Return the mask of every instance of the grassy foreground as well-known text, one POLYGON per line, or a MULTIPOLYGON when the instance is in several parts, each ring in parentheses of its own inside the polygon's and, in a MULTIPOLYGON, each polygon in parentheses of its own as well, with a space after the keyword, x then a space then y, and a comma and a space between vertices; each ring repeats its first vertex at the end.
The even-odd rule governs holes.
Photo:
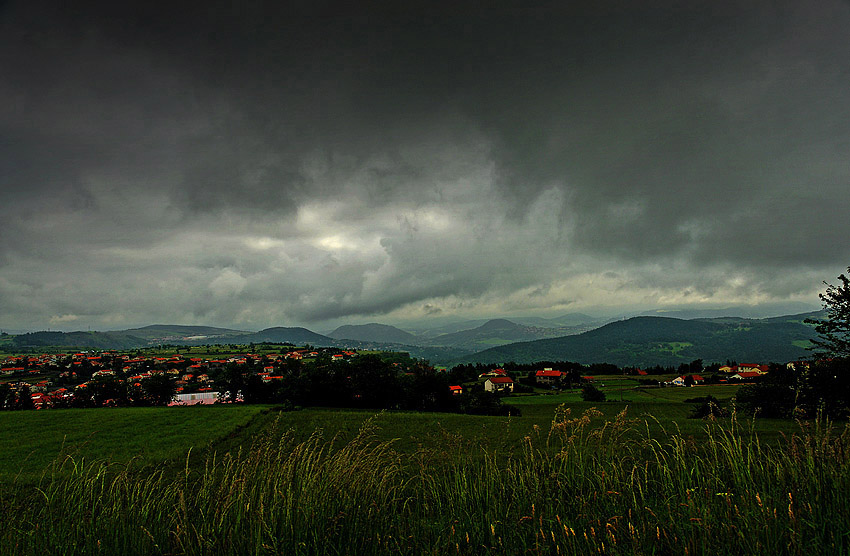
POLYGON ((448 434, 443 445, 399 453, 392 442, 377 437, 374 423, 368 421, 350 441, 341 444, 316 433, 307 438, 271 427, 248 448, 197 463, 189 457, 179 473, 123 463, 67 458, 57 461, 34 490, 5 493, 0 503, 6 526, 0 530, 0 554, 705 554, 850 554, 850 431, 821 422, 807 425, 781 443, 762 444, 749 427, 734 420, 706 424, 704 441, 696 442, 675 432, 661 436, 648 430, 653 424, 631 419, 624 413, 603 420, 593 408, 576 415, 561 407, 547 427, 534 427, 511 458, 504 458, 448 434))

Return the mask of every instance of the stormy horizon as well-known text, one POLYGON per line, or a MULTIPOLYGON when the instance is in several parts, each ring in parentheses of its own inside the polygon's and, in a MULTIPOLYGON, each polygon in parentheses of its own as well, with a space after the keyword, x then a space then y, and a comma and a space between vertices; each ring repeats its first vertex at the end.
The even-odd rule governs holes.
POLYGON ((248 330, 287 325, 326 330, 345 323, 407 324, 433 319, 473 319, 578 313, 605 316, 654 311, 744 308, 765 316, 821 307, 817 295, 850 265, 850 40, 850 3, 842 0, 654 3, 651 8, 627 2, 497 3, 485 9, 464 3, 289 3, 258 2, 236 7, 223 2, 65 4, 58 2, 0 1, 0 327, 6 330, 113 330, 158 323, 206 325, 248 330))

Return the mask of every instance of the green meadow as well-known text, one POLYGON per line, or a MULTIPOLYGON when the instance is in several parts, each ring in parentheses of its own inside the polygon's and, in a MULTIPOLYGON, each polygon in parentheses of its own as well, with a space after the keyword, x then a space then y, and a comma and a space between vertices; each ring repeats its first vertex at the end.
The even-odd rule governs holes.
MULTIPOLYGON (((600 413, 591 422, 602 423, 625 411, 629 418, 639 421, 652 437, 660 438, 675 434, 702 440, 706 434, 704 420, 689 418, 696 404, 684 402, 690 398, 712 395, 724 405, 730 404, 738 386, 710 385, 693 388, 638 387, 633 379, 615 376, 598 382, 610 401, 595 403, 582 401, 580 390, 514 395, 504 400, 522 411, 519 417, 476 416, 448 413, 429 413, 321 408, 307 408, 295 411, 281 411, 273 406, 251 405, 222 405, 164 408, 153 407, 78 409, 0 413, 0 482, 31 482, 38 479, 51 462, 65 456, 122 463, 135 459, 137 464, 157 464, 182 462, 191 450, 194 461, 210 451, 224 452, 249 445, 254 436, 272 423, 303 440, 318 431, 339 445, 352 439, 367 420, 373 424, 375 438, 392 442, 395 450, 406 453, 443 446, 447 441, 499 454, 510 454, 516 451, 530 431, 549 428, 558 408, 563 405, 578 414, 593 408, 600 413)), ((748 429, 757 434, 763 442, 777 442, 800 429, 797 423, 787 420, 744 417, 748 429)))
POLYGON ((189 450, 200 451, 218 442, 227 442, 232 436, 237 437, 254 421, 260 418, 265 408, 259 406, 213 405, 207 406, 166 408, 162 407, 75 409, 35 411, 0 411, 0 483, 32 482, 38 479, 53 461, 66 455, 76 458, 125 463, 135 458, 139 464, 153 464, 184 459, 189 450))
POLYGON ((523 412, 517 417, 310 408, 286 412, 271 406, 219 406, 3 412, 0 416, 0 510, 6 518, 0 539, 1 554, 413 554, 849 554, 850 546, 850 435, 844 423, 776 421, 738 415, 711 421, 688 418, 694 405, 683 400, 710 394, 728 405, 737 387, 724 385, 689 388, 643 388, 627 377, 598 380, 611 401, 593 404, 581 401, 579 391, 511 396, 505 399, 523 412))

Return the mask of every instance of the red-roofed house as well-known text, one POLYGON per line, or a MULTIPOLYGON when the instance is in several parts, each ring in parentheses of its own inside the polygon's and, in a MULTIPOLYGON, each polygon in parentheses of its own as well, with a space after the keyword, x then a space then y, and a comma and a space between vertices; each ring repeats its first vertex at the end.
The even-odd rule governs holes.
POLYGON ((487 379, 484 383, 484 387, 486 391, 493 392, 506 391, 513 392, 514 384, 512 378, 505 376, 495 376, 487 379))
POLYGON ((40 409, 44 408, 49 407, 51 399, 45 394, 40 392, 35 393, 31 393, 31 398, 33 402, 35 409, 40 409))
POLYGON ((731 379, 742 380, 751 380, 756 378, 764 374, 757 371, 742 371, 735 374, 730 377, 731 379))
POLYGON ((769 368, 768 365, 752 364, 738 364, 738 372, 757 372, 761 374, 767 373, 769 368))
POLYGON ((462 386, 458 385, 449 385, 449 390, 452 395, 460 395, 464 392, 462 386))
POLYGON ((557 383, 561 378, 563 374, 561 371, 550 369, 552 368, 545 368, 545 369, 536 371, 535 376, 535 380, 537 384, 544 385, 549 385, 557 383))
POLYGON ((704 378, 699 375, 683 375, 676 378, 671 381, 673 385, 678 386, 687 386, 687 377, 690 376, 692 379, 692 385, 695 385, 704 383, 704 378))

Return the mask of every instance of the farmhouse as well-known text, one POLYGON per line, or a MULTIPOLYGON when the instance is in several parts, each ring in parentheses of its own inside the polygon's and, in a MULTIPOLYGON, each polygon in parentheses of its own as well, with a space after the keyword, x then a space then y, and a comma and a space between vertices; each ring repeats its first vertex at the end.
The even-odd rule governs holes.
POLYGON ((549 385, 556 384, 560 379, 563 374, 561 371, 555 370, 551 368, 543 368, 545 369, 536 371, 535 376, 535 380, 538 385, 549 385))
POLYGON ((671 381, 673 385, 678 386, 687 386, 689 382, 691 385, 696 385, 704 383, 705 379, 699 375, 691 374, 693 375, 686 375, 680 376, 676 378, 671 381), (692 379, 689 381, 688 379, 688 378, 692 379))
POLYGON ((449 390, 452 395, 460 395, 464 392, 462 386, 458 385, 449 385, 449 390))
POLYGON ((760 374, 764 374, 768 372, 768 365, 754 364, 739 364, 736 372, 756 372, 760 374))
POLYGON ((514 384, 512 378, 505 376, 489 377, 484 383, 484 387, 487 392, 500 392, 502 391, 513 392, 514 384))
POLYGON ((735 374, 730 377, 731 379, 740 380, 751 380, 756 378, 762 375, 763 373, 756 371, 743 371, 735 374))

